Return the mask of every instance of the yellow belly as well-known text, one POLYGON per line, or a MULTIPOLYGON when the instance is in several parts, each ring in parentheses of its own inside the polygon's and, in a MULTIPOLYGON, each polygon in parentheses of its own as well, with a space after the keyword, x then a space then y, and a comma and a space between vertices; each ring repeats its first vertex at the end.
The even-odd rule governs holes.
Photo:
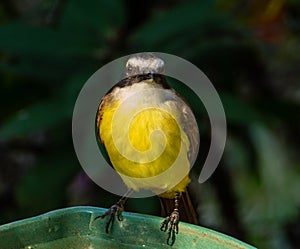
POLYGON ((171 110, 164 110, 158 107, 148 108, 138 112, 128 121, 128 112, 118 113, 116 116, 116 111, 121 103, 115 102, 108 105, 104 105, 101 111, 102 118, 99 129, 100 137, 105 146, 112 164, 117 172, 121 175, 122 179, 127 186, 137 191, 141 188, 152 190, 154 192, 166 192, 160 196, 170 198, 174 198, 174 191, 183 192, 190 180, 188 176, 190 165, 188 158, 189 140, 180 125, 177 114, 171 110), (178 165, 162 178, 155 179, 155 177, 169 169, 174 164, 178 165), (174 181, 180 175, 182 180, 174 185, 174 181))

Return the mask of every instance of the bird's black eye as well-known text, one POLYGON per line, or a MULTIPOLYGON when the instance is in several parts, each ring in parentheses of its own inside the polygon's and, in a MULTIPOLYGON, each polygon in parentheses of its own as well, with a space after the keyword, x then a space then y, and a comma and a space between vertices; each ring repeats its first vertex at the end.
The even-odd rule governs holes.
POLYGON ((131 72, 133 69, 132 65, 128 65, 127 67, 127 71, 131 72))

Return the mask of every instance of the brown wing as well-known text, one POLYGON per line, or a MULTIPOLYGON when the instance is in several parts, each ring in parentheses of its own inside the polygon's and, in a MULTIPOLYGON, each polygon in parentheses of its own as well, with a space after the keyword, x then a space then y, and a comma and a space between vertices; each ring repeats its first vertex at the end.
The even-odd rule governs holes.
MULTIPOLYGON (((194 115, 190 107, 186 101, 173 89, 169 91, 173 91, 176 95, 176 97, 180 99, 179 100, 171 101, 174 108, 177 108, 178 112, 181 113, 180 117, 181 125, 183 126, 183 130, 186 134, 189 140, 190 144, 188 155, 188 158, 192 166, 196 159, 198 154, 199 144, 200 140, 198 126, 194 115)), ((171 104, 170 102, 169 105, 171 104)))
POLYGON ((99 141, 101 141, 102 144, 103 142, 101 138, 100 133, 99 131, 103 115, 103 110, 104 106, 105 106, 110 103, 111 95, 111 93, 110 93, 106 95, 102 98, 102 99, 99 105, 97 113, 96 123, 97 133, 99 141))
POLYGON ((184 131, 187 135, 190 142, 190 146, 189 150, 188 155, 189 160, 192 166, 196 159, 198 154, 199 144, 200 140, 199 135, 199 131, 197 123, 194 115, 190 107, 186 104, 187 105, 182 106, 182 119, 183 129, 184 131))

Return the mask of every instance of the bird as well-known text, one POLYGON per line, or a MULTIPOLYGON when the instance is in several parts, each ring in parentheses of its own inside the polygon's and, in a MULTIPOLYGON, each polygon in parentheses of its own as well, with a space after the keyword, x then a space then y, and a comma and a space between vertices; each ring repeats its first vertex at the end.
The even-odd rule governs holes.
POLYGON ((101 100, 96 116, 96 132, 99 140, 103 145, 108 155, 111 165, 120 175, 128 190, 122 198, 102 215, 95 219, 108 217, 105 229, 108 234, 109 227, 115 217, 121 222, 121 215, 124 210, 124 205, 132 193, 141 189, 147 189, 159 196, 161 205, 161 214, 166 218, 161 222, 160 230, 168 233, 166 241, 169 246, 174 244, 178 230, 179 220, 194 224, 198 224, 197 214, 190 198, 187 187, 190 182, 189 171, 196 159, 199 147, 199 129, 193 112, 186 100, 168 84, 167 79, 164 74, 165 70, 165 62, 153 53, 145 52, 131 55, 125 65, 125 77, 115 85, 101 100))

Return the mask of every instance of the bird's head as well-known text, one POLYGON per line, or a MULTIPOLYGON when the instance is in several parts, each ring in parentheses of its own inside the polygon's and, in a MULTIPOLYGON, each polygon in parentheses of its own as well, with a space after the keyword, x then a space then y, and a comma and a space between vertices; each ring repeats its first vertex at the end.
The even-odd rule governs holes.
POLYGON ((139 53, 134 55, 129 58, 126 64, 126 76, 131 76, 143 74, 163 74, 164 72, 164 61, 153 54, 151 53, 139 53))

